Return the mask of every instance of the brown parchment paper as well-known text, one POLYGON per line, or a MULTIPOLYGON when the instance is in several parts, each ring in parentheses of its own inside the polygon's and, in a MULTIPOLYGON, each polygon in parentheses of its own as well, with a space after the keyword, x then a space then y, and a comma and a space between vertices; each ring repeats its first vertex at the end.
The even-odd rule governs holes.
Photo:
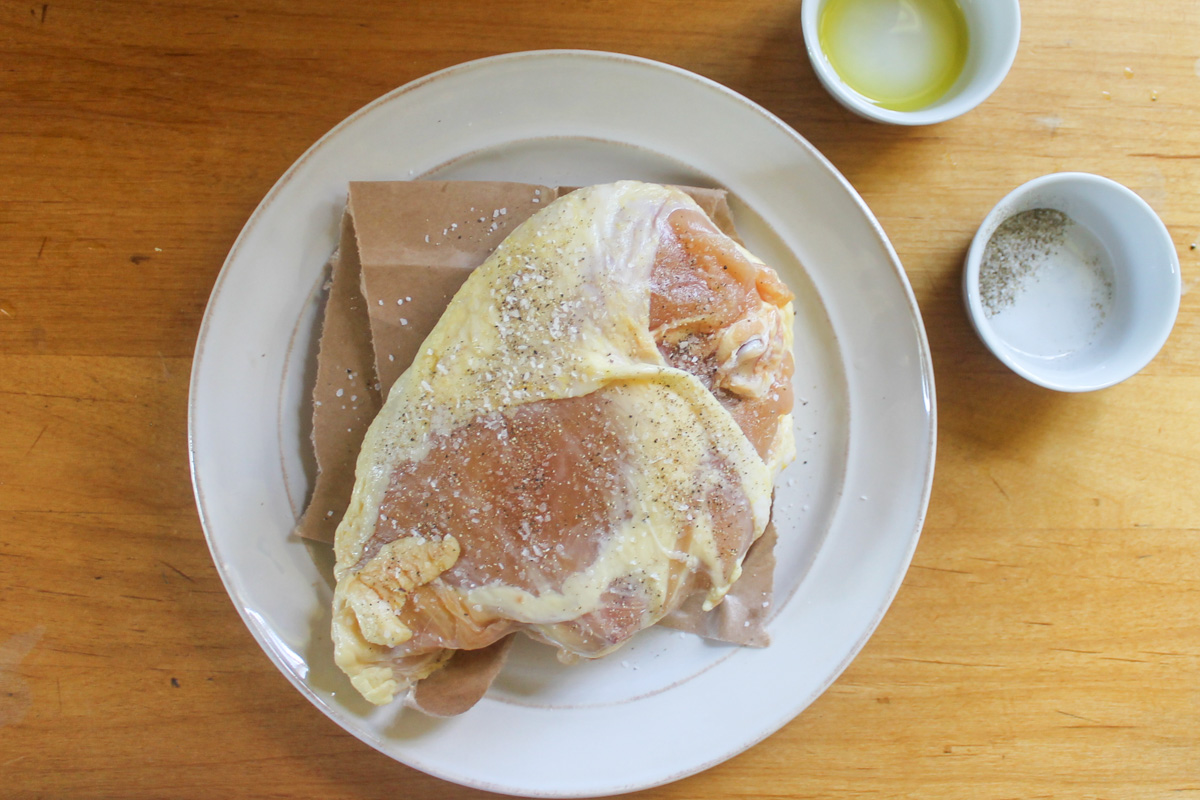
POLYGON ((354 224, 362 267, 362 286, 369 318, 371 343, 384 397, 408 365, 467 276, 488 257, 511 230, 558 196, 553 187, 501 182, 417 182, 351 182, 348 203, 354 224))
POLYGON ((410 702, 416 708, 429 715, 443 717, 452 716, 465 712, 482 698, 503 667, 516 635, 511 634, 488 646, 474 651, 457 651, 445 666, 418 682, 411 695, 410 702))
POLYGON ((339 248, 330 260, 330 276, 313 392, 313 416, 312 439, 318 470, 310 502, 295 529, 300 537, 332 544, 337 526, 346 512, 353 487, 356 461, 366 430, 382 406, 365 301, 359 288, 361 268, 355 238, 353 220, 348 210, 342 217, 339 248))
MULTIPOLYGON (((331 280, 318 357, 313 414, 313 441, 319 470, 312 499, 296 530, 303 537, 330 543, 352 493, 355 461, 365 432, 394 381, 403 373, 450 301, 471 271, 483 262, 510 231, 550 201, 575 188, 501 182, 351 182, 338 251, 331 260, 331 280)), ((661 622, 664 626, 739 645, 763 646, 769 641, 763 624, 769 611, 774 565, 775 529, 770 525, 744 559, 743 572, 722 603, 707 613, 701 608, 702 596, 694 596, 661 622)), ((443 716, 461 713, 480 699, 503 665, 512 636, 478 652, 456 654, 447 665, 419 684, 410 701, 427 713, 443 716)), ((723 231, 739 241, 724 191, 682 186, 723 231)))

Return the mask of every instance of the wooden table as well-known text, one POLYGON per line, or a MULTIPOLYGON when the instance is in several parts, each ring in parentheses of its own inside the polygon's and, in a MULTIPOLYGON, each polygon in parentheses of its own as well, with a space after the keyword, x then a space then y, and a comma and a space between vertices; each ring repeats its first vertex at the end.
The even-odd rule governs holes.
POLYGON ((387 759, 338 729, 286 683, 240 623, 211 563, 193 504, 187 461, 186 404, 193 345, 211 286, 240 227, 275 180, 312 142, 349 113, 388 90, 444 66, 502 52, 558 46, 614 50, 670 62, 726 84, 774 111, 822 150, 860 191, 891 237, 913 283, 931 342, 940 404, 937 470, 925 531, 904 585, 874 638, 833 687, 790 725, 731 762, 641 797, 1139 798, 1200 796, 1200 292, 1200 104, 1200 5, 1193 0, 1029 0, 1020 51, 1008 80, 985 105, 945 125, 907 130, 863 122, 841 109, 820 89, 802 50, 796 0, 511 2, 180 2, 51 0, 0 6, 0 770, 4 797, 226 797, 475 798, 486 794, 446 784, 387 759), (1064 395, 1037 388, 1008 372, 973 336, 959 298, 960 263, 976 225, 994 202, 1025 179, 1060 170, 1096 171, 1131 186, 1161 214, 1182 259, 1184 298, 1173 334, 1156 361, 1127 383, 1088 395, 1064 395))

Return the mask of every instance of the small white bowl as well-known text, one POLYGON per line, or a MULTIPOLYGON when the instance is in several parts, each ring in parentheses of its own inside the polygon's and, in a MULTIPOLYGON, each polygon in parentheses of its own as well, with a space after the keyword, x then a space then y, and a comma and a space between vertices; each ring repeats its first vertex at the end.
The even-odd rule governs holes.
POLYGON ((958 116, 978 106, 999 87, 1013 64, 1020 39, 1020 0, 959 0, 967 25, 969 40, 966 61, 959 79, 939 100, 919 110, 897 111, 881 107, 849 86, 838 74, 822 49, 819 37, 819 23, 822 11, 830 0, 806 0, 801 9, 801 26, 809 58, 820 82, 837 101, 854 113, 876 122, 912 126, 939 123, 958 116))
POLYGON ((1137 373, 1153 359, 1170 335, 1181 300, 1180 263, 1168 230, 1152 209, 1133 191, 1104 177, 1085 173, 1059 173, 1042 176, 1017 188, 996 205, 984 219, 973 240, 964 264, 963 289, 969 316, 981 340, 1006 366, 1035 384, 1065 392, 1089 391, 1114 385, 1137 373), (1040 271, 1009 282, 1006 299, 998 300, 996 270, 983 264, 987 246, 999 227, 1015 215, 1034 209, 1052 209, 1066 215, 1075 224, 1067 229, 1065 242, 1051 246, 1055 253, 1043 259, 1040 271), (981 274, 987 301, 981 295, 981 274))

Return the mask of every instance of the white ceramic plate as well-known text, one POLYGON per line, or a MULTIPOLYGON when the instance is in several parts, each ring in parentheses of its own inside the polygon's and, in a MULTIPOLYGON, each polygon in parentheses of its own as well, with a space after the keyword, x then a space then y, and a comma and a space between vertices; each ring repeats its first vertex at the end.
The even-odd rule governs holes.
POLYGON ((499 792, 558 797, 613 794, 668 782, 721 762, 781 728, 826 689, 867 641, 898 589, 918 539, 933 477, 936 405, 927 341, 910 288, 887 237, 854 190, 816 150, 772 114, 722 86, 677 68, 626 56, 582 51, 546 51, 497 57, 454 67, 402 87, 362 109, 327 134, 288 170, 249 219, 217 279, 200 334, 191 383, 189 434, 196 499, 213 557, 232 600, 264 651, 300 692, 347 731, 406 764, 455 782, 499 792), (364 703, 333 664, 329 639, 330 555, 289 535, 311 481, 308 450, 309 391, 322 295, 323 266, 334 247, 348 180, 418 178, 502 179, 549 184, 586 184, 624 178, 720 186, 731 191, 736 221, 750 248, 774 266, 798 295, 796 413, 798 459, 779 479, 775 514, 779 533, 776 600, 767 649, 734 648, 654 628, 609 659, 563 668, 544 646, 522 643, 487 697, 467 714, 446 721, 364 703))

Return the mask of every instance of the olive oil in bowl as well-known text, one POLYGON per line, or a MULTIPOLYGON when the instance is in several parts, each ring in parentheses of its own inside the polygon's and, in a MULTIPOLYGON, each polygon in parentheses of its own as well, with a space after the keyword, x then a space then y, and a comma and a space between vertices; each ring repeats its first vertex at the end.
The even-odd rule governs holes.
POLYGON ((966 60, 969 43, 967 23, 957 0, 829 0, 821 10, 818 28, 819 42, 830 64, 843 81, 874 104, 894 111, 915 111, 933 104, 946 94, 959 78, 966 60))

